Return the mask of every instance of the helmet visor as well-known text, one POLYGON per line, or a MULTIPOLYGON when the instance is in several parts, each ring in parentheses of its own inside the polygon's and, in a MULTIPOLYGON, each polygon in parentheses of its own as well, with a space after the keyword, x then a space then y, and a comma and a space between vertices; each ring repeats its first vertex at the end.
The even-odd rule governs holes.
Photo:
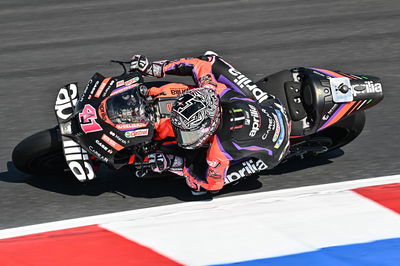
POLYGON ((202 128, 199 129, 190 131, 184 131, 180 130, 175 132, 178 139, 178 144, 179 142, 182 147, 190 146, 192 146, 198 142, 199 142, 200 136, 204 135, 204 129, 202 128))

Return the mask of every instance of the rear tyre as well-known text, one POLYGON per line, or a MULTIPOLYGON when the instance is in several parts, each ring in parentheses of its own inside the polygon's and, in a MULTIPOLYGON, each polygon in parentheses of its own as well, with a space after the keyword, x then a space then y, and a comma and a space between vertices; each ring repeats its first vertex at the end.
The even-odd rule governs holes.
POLYGON ((60 133, 58 127, 45 130, 37 133, 26 138, 15 147, 12 154, 12 159, 13 163, 17 169, 23 172, 34 175, 41 175, 60 174, 64 172, 68 167, 64 157, 60 133))
POLYGON ((366 119, 364 111, 361 111, 350 116, 327 128, 322 131, 317 133, 324 137, 329 137, 332 141, 332 145, 328 146, 328 151, 330 151, 345 146, 359 136, 363 129, 365 124, 366 119))
POLYGON ((354 114, 323 130, 318 132, 301 138, 297 138, 291 139, 291 150, 292 154, 290 157, 301 155, 310 154, 316 155, 337 149, 346 145, 352 141, 358 136, 359 136, 363 129, 365 124, 365 114, 363 111, 354 114))

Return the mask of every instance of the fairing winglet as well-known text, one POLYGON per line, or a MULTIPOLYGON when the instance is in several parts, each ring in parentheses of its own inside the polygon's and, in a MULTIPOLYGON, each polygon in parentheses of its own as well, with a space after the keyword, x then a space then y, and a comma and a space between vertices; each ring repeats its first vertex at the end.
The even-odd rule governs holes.
POLYGON ((70 169, 77 179, 82 182, 94 179, 96 177, 92 167, 88 152, 79 145, 72 137, 72 121, 71 119, 74 113, 74 109, 78 101, 78 88, 76 83, 71 83, 61 88, 58 93, 55 105, 55 109, 56 115, 60 128, 63 146, 64 155, 67 163, 70 169))

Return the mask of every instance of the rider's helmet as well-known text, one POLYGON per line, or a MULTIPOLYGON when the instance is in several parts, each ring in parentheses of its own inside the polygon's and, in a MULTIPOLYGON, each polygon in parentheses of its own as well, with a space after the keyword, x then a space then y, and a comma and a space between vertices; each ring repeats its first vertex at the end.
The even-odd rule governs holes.
POLYGON ((221 115, 219 99, 216 92, 214 90, 205 88, 196 88, 187 91, 180 96, 173 105, 171 115, 171 123, 179 146, 188 149, 193 149, 198 148, 205 144, 210 137, 214 135, 220 123, 221 115))

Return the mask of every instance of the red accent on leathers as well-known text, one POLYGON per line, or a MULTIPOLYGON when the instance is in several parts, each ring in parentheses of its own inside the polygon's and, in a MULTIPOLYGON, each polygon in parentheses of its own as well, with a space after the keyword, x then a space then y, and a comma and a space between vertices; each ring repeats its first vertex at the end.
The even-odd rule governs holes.
POLYGON ((223 90, 227 88, 225 84, 217 82, 212 72, 212 66, 215 60, 215 56, 209 56, 207 60, 196 58, 184 58, 174 61, 167 63, 164 67, 164 73, 168 74, 179 75, 192 75, 194 79, 199 87, 211 88, 216 90, 219 95, 223 90))
POLYGON ((226 176, 227 171, 229 167, 230 160, 223 151, 221 147, 217 135, 213 135, 210 141, 210 146, 207 152, 207 161, 208 165, 207 172, 206 181, 199 179, 192 175, 186 167, 184 167, 184 174, 187 180, 187 183, 192 189, 199 190, 201 187, 207 190, 214 191, 220 190, 224 185, 224 180, 226 176))
MULTIPOLYGON (((185 166, 183 171, 188 185, 195 190, 200 190, 201 187, 207 190, 214 191, 222 189, 230 161, 222 150, 218 141, 217 136, 212 136, 210 140, 209 139, 210 146, 207 153, 207 162, 214 162, 212 167, 209 165, 207 170, 206 181, 197 178, 189 172, 189 169, 185 166)), ((215 60, 215 56, 208 56, 206 60, 198 58, 184 58, 167 63, 164 67, 164 73, 168 74, 183 75, 192 75, 198 86, 214 89, 219 95, 227 88, 227 85, 218 82, 212 72, 212 66, 215 60)))

